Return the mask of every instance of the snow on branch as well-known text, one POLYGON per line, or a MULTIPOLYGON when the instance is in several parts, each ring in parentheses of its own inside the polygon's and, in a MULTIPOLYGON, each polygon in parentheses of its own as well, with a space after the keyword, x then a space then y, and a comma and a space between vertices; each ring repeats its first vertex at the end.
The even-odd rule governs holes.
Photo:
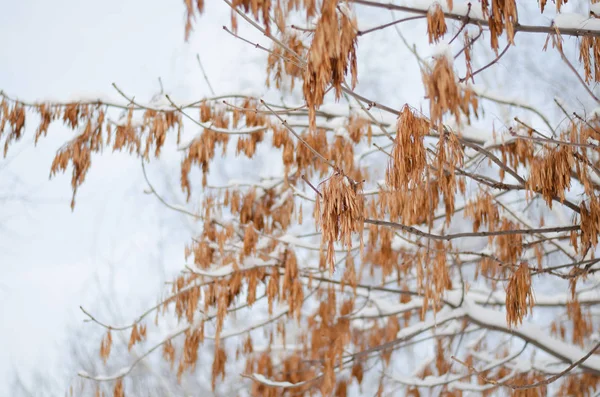
MULTIPOLYGON (((566 15, 558 14, 550 26, 536 25, 529 25, 518 23, 513 24, 514 32, 521 32, 551 34, 555 34, 557 28, 561 35, 570 36, 583 36, 600 37, 600 21, 577 14, 566 15)), ((484 17, 480 9, 468 7, 468 3, 457 3, 455 2, 451 11, 446 4, 440 3, 446 18, 461 21, 465 21, 470 24, 485 26, 489 26, 489 20, 484 17)), ((366 6, 423 15, 427 14, 431 5, 439 2, 427 0, 411 2, 411 5, 399 5, 391 3, 387 3, 368 0, 352 0, 353 3, 360 4, 366 6)))
POLYGON ((302 386, 310 382, 311 381, 305 381, 294 383, 283 381, 277 381, 271 380, 261 374, 255 373, 249 375, 241 374, 241 376, 246 378, 251 379, 262 384, 266 386, 273 387, 290 388, 294 388, 302 386))
MULTIPOLYGON (((498 311, 487 309, 473 302, 472 300, 466 299, 462 307, 466 316, 475 323, 486 328, 511 334, 516 336, 539 348, 549 354, 570 363, 578 362, 583 357, 587 356, 588 352, 571 344, 550 336, 538 326, 524 321, 521 325, 511 328, 507 326, 504 316, 498 315, 498 311)), ((596 356, 588 356, 588 358, 580 364, 581 368, 592 372, 596 374, 600 374, 600 357, 596 356)))

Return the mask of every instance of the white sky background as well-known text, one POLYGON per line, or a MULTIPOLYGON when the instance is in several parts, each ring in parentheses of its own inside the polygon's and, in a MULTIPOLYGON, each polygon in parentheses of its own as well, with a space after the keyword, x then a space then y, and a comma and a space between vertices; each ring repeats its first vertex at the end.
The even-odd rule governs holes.
MULTIPOLYGON (((115 309, 123 320, 132 318, 157 297, 164 281, 172 278, 183 266, 183 245, 191 236, 187 222, 162 207, 153 196, 142 194, 145 186, 139 162, 127 155, 106 153, 102 156, 94 156, 91 169, 78 194, 75 212, 70 211, 70 171, 49 181, 49 170, 55 151, 74 134, 55 123, 36 149, 33 145, 34 122, 32 118, 22 142, 12 146, 7 160, 0 160, 0 316, 0 395, 6 395, 15 370, 31 385, 34 371, 55 373, 58 387, 65 387, 75 374, 61 371, 67 357, 67 339, 75 328, 89 329, 96 326, 83 323, 79 305, 92 308, 100 306, 105 296, 113 294, 115 309)), ((129 95, 145 102, 159 90, 157 77, 161 77, 166 91, 183 102, 211 95, 195 60, 198 52, 216 93, 262 90, 264 81, 264 54, 232 37, 221 28, 229 22, 229 8, 221 1, 207 1, 205 15, 197 21, 189 43, 184 42, 184 9, 182 0, 106 0, 102 2, 74 0, 0 2, 0 35, 3 39, 0 66, 0 90, 26 100, 46 99, 67 100, 82 97, 109 97, 124 102, 110 85, 114 82, 129 95)), ((398 109, 406 102, 426 108, 416 63, 397 37, 386 31, 366 36, 359 41, 359 92, 398 109)), ((174 191, 181 197, 178 185, 180 156, 170 146, 164 149, 163 159, 151 167, 151 177, 156 184, 164 187, 163 174, 170 175, 174 191)), ((215 179, 241 178, 270 170, 269 164, 259 162, 255 168, 246 168, 247 176, 229 168, 217 168, 215 179)), ((239 33, 270 48, 265 39, 246 27, 241 19, 239 33)), ((426 40, 424 22, 400 25, 404 33, 418 26, 421 41, 426 40)), ((379 11, 368 17, 381 24, 389 19, 389 14, 379 11)), ((507 70, 501 62, 488 78, 507 70)))

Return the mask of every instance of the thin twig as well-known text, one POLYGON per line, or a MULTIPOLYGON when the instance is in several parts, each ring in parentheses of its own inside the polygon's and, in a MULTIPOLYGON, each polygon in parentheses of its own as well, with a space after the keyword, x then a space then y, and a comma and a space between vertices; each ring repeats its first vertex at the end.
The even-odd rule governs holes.
POLYGON ((313 28, 306 28, 302 27, 292 24, 290 27, 295 30, 297 30, 303 32, 307 32, 311 33, 315 31, 315 29, 313 28))
POLYGON ((278 39, 269 33, 261 26, 250 18, 243 12, 242 12, 236 7, 228 0, 223 0, 230 8, 244 19, 250 24, 261 32, 267 37, 280 46, 292 55, 302 66, 306 63, 299 55, 278 39))
POLYGON ((401 23, 414 20, 422 19, 426 18, 426 15, 419 15, 421 16, 416 16, 404 18, 394 21, 381 25, 362 31, 358 31, 356 35, 360 36, 392 26, 401 23))
POLYGON ((304 176, 306 175, 302 175, 301 177, 316 193, 321 197, 322 197, 322 193, 312 185, 312 183, 304 176))
MULTIPOLYGON (((552 38, 554 45, 559 53, 562 59, 569 68, 576 76, 588 93, 596 102, 600 102, 600 99, 598 99, 575 68, 572 64, 568 59, 562 50, 561 46, 556 43, 555 33, 553 33, 552 38)), ((563 30, 561 30, 561 34, 563 34, 563 30)))
POLYGON ((204 79, 208 86, 210 91, 213 96, 215 95, 215 91, 214 91, 212 86, 208 78, 202 63, 200 58, 199 54, 196 54, 196 57, 200 68, 203 74, 204 79))
POLYGON ((414 227, 401 224, 402 223, 371 219, 368 218, 363 221, 368 224, 390 227, 396 229, 400 229, 406 232, 430 239, 442 241, 448 241, 460 238, 483 237, 506 235, 531 234, 541 233, 564 232, 577 230, 581 230, 579 225, 550 227, 548 228, 526 229, 499 230, 483 232, 467 232, 444 235, 433 234, 422 231, 414 227))
POLYGON ((471 74, 460 79, 459 82, 465 82, 467 79, 472 78, 476 75, 482 72, 498 62, 502 56, 506 54, 511 45, 509 42, 507 45, 501 53, 493 60, 489 63, 477 70, 472 73, 471 74))
POLYGON ((339 169, 331 161, 327 159, 306 142, 303 138, 290 127, 286 120, 283 119, 279 114, 275 113, 271 107, 263 100, 261 98, 261 103, 274 115, 278 118, 285 127, 303 144, 314 154, 325 163, 335 169, 339 169))
POLYGON ((549 377, 541 381, 525 385, 516 385, 505 382, 499 382, 484 376, 481 372, 476 370, 473 366, 469 365, 463 361, 454 356, 450 357, 455 361, 463 365, 485 382, 491 384, 504 386, 514 390, 526 390, 548 385, 554 382, 565 375, 588 359, 600 346, 600 341, 585 355, 580 359, 573 363, 564 370, 559 373, 549 377))
MULTIPOLYGON (((368 0, 349 0, 353 3, 372 7, 405 12, 422 15, 426 15, 429 11, 427 7, 420 8, 389 3, 385 3, 368 0)), ((513 27, 514 32, 538 33, 549 34, 554 34, 556 31, 554 26, 530 25, 526 25, 514 22, 513 27)), ((563 35, 581 37, 600 37, 600 30, 587 29, 583 28, 561 28, 559 32, 563 35)), ((444 12, 444 17, 448 19, 463 21, 468 17, 463 13, 444 12)), ((468 24, 480 24, 483 26, 489 26, 489 21, 486 19, 473 18, 471 16, 468 20, 468 24)))
MULTIPOLYGON (((480 25, 478 25, 479 29, 479 31, 477 35, 469 40, 467 44, 465 44, 462 48, 454 57, 454 59, 456 59, 469 47, 470 47, 482 36, 483 32, 483 27, 480 25)), ((471 78, 470 74, 467 78, 471 78)))
POLYGON ((297 62, 281 54, 279 54, 263 46, 258 43, 254 43, 242 37, 228 29, 226 26, 221 27, 227 32, 236 38, 251 45, 256 48, 262 50, 280 58, 287 62, 289 62, 295 65, 300 68, 304 67, 297 62))
MULTIPOLYGON (((387 130, 372 114, 369 109, 368 109, 364 106, 362 102, 355 97, 353 97, 357 103, 358 103, 361 108, 369 117, 373 123, 377 125, 384 134, 386 136, 393 142, 395 141, 393 137, 387 130)), ((352 91, 348 85, 344 81, 343 85, 347 90, 352 91)), ((343 93, 347 97, 350 95, 346 92, 343 93)))
POLYGON ((460 28, 457 32, 452 38, 449 42, 449 44, 453 44, 452 43, 464 29, 467 25, 468 24, 470 19, 469 15, 471 11, 471 7, 472 7, 471 3, 469 2, 467 6, 468 6, 467 12, 465 16, 465 18, 460 28))

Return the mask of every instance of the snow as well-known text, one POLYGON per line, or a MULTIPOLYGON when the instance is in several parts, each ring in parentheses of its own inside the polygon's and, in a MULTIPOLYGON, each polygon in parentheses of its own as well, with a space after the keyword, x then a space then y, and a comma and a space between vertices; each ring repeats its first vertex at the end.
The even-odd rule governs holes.
POLYGON ((593 3, 591 4, 590 5, 590 12, 594 13, 596 15, 600 16, 600 3, 593 3))
POLYGON ((256 373, 254 373, 249 377, 259 382, 268 386, 275 387, 280 387, 289 388, 298 387, 307 382, 305 381, 297 383, 293 383, 282 381, 274 381, 267 378, 264 375, 256 373))
POLYGON ((515 371, 521 373, 527 373, 531 371, 532 370, 532 366, 530 362, 529 361, 522 359, 524 360, 518 360, 515 365, 514 368, 515 371))
MULTIPOLYGON (((539 326, 524 321, 521 325, 513 328, 508 328, 503 314, 495 310, 483 308, 467 298, 463 304, 462 308, 464 312, 471 320, 488 328, 499 330, 512 334, 530 342, 549 354, 572 363, 579 360, 588 353, 580 348, 576 346, 550 336, 546 333, 539 326)), ((580 365, 582 368, 600 372, 600 357, 592 355, 580 365)))
POLYGON ((424 11, 428 11, 433 4, 439 4, 443 12, 448 13, 455 15, 465 16, 468 14, 469 17, 473 19, 484 19, 482 12, 480 7, 475 4, 475 6, 471 6, 469 11, 469 4, 472 2, 453 2, 453 6, 451 10, 446 2, 441 2, 437 0, 415 0, 410 2, 410 7, 424 11))
POLYGON ((259 237, 257 244, 256 242, 256 247, 255 247, 257 251, 260 251, 267 248, 269 245, 271 241, 271 239, 267 237, 263 236, 259 237))
MULTIPOLYGON (((454 2, 452 10, 449 10, 455 15, 461 15, 465 16, 468 14, 469 18, 484 19, 481 7, 474 6, 472 2, 468 1, 469 2, 454 2), (469 9, 469 5, 471 5, 470 11, 469 9)), ((448 7, 443 5, 442 7, 445 11, 448 7)))
POLYGON ((293 245, 303 245, 304 243, 301 239, 293 235, 289 234, 285 234, 277 239, 281 240, 280 241, 293 245))
POLYGON ((453 65, 454 61, 454 56, 452 52, 452 46, 443 40, 433 46, 432 47, 432 51, 431 55, 435 58, 446 57, 447 61, 448 61, 449 65, 453 65))
POLYGON ((361 319, 354 319, 351 324, 352 324, 352 328, 358 331, 365 331, 371 329, 375 325, 375 321, 368 321, 361 319))
POLYGON ((575 29, 579 27, 585 23, 589 18, 583 15, 574 13, 561 13, 554 18, 554 23, 557 27, 562 28, 575 29))
POLYGON ((113 374, 111 375, 91 375, 85 371, 82 370, 77 373, 81 377, 92 379, 96 381, 110 381, 115 380, 122 377, 126 375, 131 371, 132 367, 128 366, 122 368, 113 374))
POLYGON ((555 17, 554 21, 554 25, 560 29, 576 29, 596 31, 600 31, 600 20, 594 18, 590 18, 586 16, 580 14, 572 13, 561 13, 555 17))
POLYGON ((353 13, 345 2, 342 2, 338 4, 338 8, 340 11, 340 12, 344 14, 347 18, 352 19, 353 15, 353 13))
MULTIPOLYGON (((224 134, 235 135, 244 135, 251 134, 266 130, 268 126, 259 126, 249 127, 234 129, 229 129, 216 127, 211 123, 204 123, 196 120, 195 123, 202 128, 218 133, 224 134)), ((181 150, 189 148, 193 141, 199 138, 201 134, 198 134, 195 136, 186 143, 180 145, 179 148, 181 150)))
POLYGON ((346 128, 342 125, 337 128, 334 129, 335 133, 333 134, 337 137, 340 137, 344 139, 347 143, 352 144, 353 144, 353 142, 346 128))
POLYGON ((5 92, 1 89, 0 92, 5 93, 8 97, 26 102, 27 103, 35 103, 39 104, 46 103, 57 103, 61 104, 76 103, 94 103, 99 102, 115 104, 122 106, 127 106, 127 104, 120 95, 110 95, 105 92, 90 92, 92 91, 73 92, 62 97, 55 97, 49 96, 37 97, 33 100, 29 100, 20 96, 11 95, 11 92, 5 92))
MULTIPOLYGON (((589 111, 589 116, 588 114, 587 120, 590 121, 596 118, 600 117, 600 107, 597 107, 589 111)), ((598 4, 600 4, 599 2, 598 4)))
POLYGON ((265 345, 253 346, 253 352, 261 352, 282 351, 301 351, 305 347, 300 344, 269 344, 265 345))
POLYGON ((271 208, 271 211, 274 211, 285 204, 286 202, 290 200, 290 199, 293 194, 291 190, 287 190, 282 194, 280 195, 278 199, 273 205, 271 208))
MULTIPOLYGON (((214 268, 210 270, 204 270, 192 265, 187 265, 193 273, 207 277, 217 278, 220 277, 224 277, 232 274, 236 271, 233 265, 231 264, 228 265, 214 268)), ((245 257, 242 266, 237 267, 242 271, 256 268, 273 266, 277 264, 276 260, 266 261, 259 258, 250 256, 252 257, 245 257)))
MULTIPOLYGON (((56 101, 56 99, 48 98, 49 97, 44 98, 44 101, 51 102, 95 102, 100 101, 104 103, 116 103, 123 102, 122 97, 120 100, 114 95, 109 95, 105 92, 87 92, 83 92, 73 93, 65 97, 64 101, 56 101)), ((128 103, 123 103, 124 107, 128 103)))
MULTIPOLYGON (((472 125, 464 124, 460 126, 456 125, 456 120, 453 118, 447 121, 446 125, 454 131, 459 131, 461 136, 466 139, 477 142, 484 145, 490 145, 495 144, 496 140, 494 139, 494 135, 491 128, 487 129, 479 128, 472 125)), ((466 148, 465 153, 473 155, 473 154, 477 153, 474 149, 470 148, 466 148)), ((515 139, 511 136, 508 136, 512 139, 515 139)))
POLYGON ((340 117, 347 117, 349 114, 349 110, 348 106, 342 103, 327 103, 322 105, 319 109, 319 111, 340 117))
POLYGON ((392 250, 397 251, 399 251, 404 248, 410 247, 413 245, 402 239, 399 236, 395 235, 394 236, 392 240, 391 245, 392 250))
POLYGON ((460 318, 465 314, 462 308, 459 308, 451 310, 442 310, 437 314, 436 318, 420 322, 410 326, 403 328, 397 333, 396 338, 399 339, 403 339, 408 338, 423 331, 444 323, 448 321, 460 318))
POLYGON ((492 100, 500 103, 511 104, 516 106, 525 107, 531 107, 531 104, 523 101, 517 97, 503 94, 497 92, 483 85, 479 84, 468 83, 464 84, 466 87, 470 89, 477 95, 482 97, 486 99, 492 100))
MULTIPOLYGON (((211 188, 216 189, 226 189, 244 187, 253 187, 258 188, 264 190, 268 190, 273 188, 282 181, 280 179, 271 178, 273 179, 268 179, 258 182, 248 182, 247 180, 231 179, 224 185, 214 186, 210 186, 211 188)), ((258 191, 256 195, 259 195, 258 191)))
MULTIPOLYGON (((393 379, 403 384, 421 387, 431 387, 445 384, 452 383, 451 387, 459 388, 461 387, 454 383, 454 382, 467 377, 471 374, 467 372, 463 374, 446 374, 439 376, 428 376, 423 379, 420 379, 416 377, 409 377, 390 374, 389 376, 393 379)), ((520 354, 520 350, 509 355, 505 358, 492 360, 487 365, 479 370, 483 372, 500 366, 512 360, 520 354)), ((467 383, 465 384, 471 386, 471 384, 467 383)), ((521 365, 519 361, 517 365, 521 365)))
POLYGON ((358 317, 383 316, 387 316, 392 314, 401 313, 421 308, 423 305, 423 299, 419 297, 415 297, 410 301, 406 303, 396 303, 398 304, 391 303, 387 297, 383 297, 379 298, 371 294, 370 300, 374 303, 374 305, 368 306, 356 312, 355 316, 358 317))
POLYGON ((213 131, 218 133, 233 134, 250 134, 266 130, 268 128, 265 126, 256 126, 252 127, 240 128, 234 130, 215 127, 211 123, 206 123, 198 122, 199 126, 213 131))
POLYGON ((300 190, 296 187, 295 186, 290 184, 290 187, 293 191, 294 196, 297 196, 302 198, 305 200, 311 201, 314 202, 315 200, 314 198, 309 196, 304 192, 300 190))

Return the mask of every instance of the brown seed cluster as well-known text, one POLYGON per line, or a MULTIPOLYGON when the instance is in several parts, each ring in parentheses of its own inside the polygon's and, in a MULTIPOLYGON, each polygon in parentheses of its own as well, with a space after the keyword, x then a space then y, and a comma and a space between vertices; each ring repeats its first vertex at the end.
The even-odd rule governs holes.
POLYGON ((474 83, 473 71, 472 62, 472 51, 473 43, 467 31, 465 31, 463 36, 464 46, 464 51, 465 65, 466 73, 464 81, 469 81, 469 78, 474 83))
POLYGON ((364 199, 360 192, 360 184, 346 176, 340 171, 336 171, 323 185, 321 193, 317 199, 315 209, 317 225, 322 232, 322 243, 327 245, 326 260, 331 273, 334 269, 335 259, 335 243, 339 241, 349 250, 353 247, 353 233, 359 233, 362 251, 362 232, 364 228, 364 199))
MULTIPOLYGON (((517 387, 520 386, 524 386, 533 384, 542 383, 545 379, 545 374, 535 371, 529 371, 516 376, 515 379, 510 383, 517 387)), ((548 389, 547 385, 542 384, 540 387, 534 388, 517 389, 512 392, 511 396, 518 397, 543 397, 548 395, 548 389)))
POLYGON ((563 145, 560 149, 548 151, 543 156, 537 156, 531 159, 530 174, 527 184, 528 188, 533 191, 541 193, 550 208, 552 208, 552 203, 554 196, 564 201, 565 197, 565 191, 569 189, 571 185, 571 171, 574 167, 575 161, 572 147, 563 145))
MULTIPOLYGON (((513 234, 498 235, 494 238, 496 251, 495 254, 498 259, 504 263, 516 264, 523 252, 523 234, 513 234)), ((518 229, 518 225, 516 223, 504 218, 499 223, 497 230, 506 231, 518 229)))
POLYGON ((461 114, 465 115, 468 119, 472 108, 476 115, 476 110, 478 106, 478 102, 476 97, 470 89, 459 86, 458 81, 451 64, 447 56, 444 55, 436 57, 432 68, 423 70, 422 75, 423 83, 430 105, 430 115, 432 123, 438 130, 442 130, 442 119, 445 114, 453 115, 458 125, 461 123, 461 114))
MULTIPOLYGON (((391 275, 396 271, 399 271, 399 266, 401 262, 400 257, 400 253, 392 248, 392 243, 394 235, 390 229, 380 227, 373 225, 369 225, 369 232, 368 239, 369 243, 365 248, 364 260, 375 265, 381 269, 382 280, 391 275)), ((348 275, 348 281, 350 285, 357 284, 354 260, 350 263, 346 263, 348 275)))
MULTIPOLYGON (((21 138, 25 124, 25 106, 15 102, 11 110, 5 98, 4 97, 0 105, 1 112, 0 127, 0 139, 4 133, 7 122, 11 128, 11 131, 5 140, 4 151, 4 157, 6 157, 9 145, 13 141, 17 141, 21 138)), ((47 110, 45 105, 40 105, 40 112, 43 112, 41 124, 36 135, 36 142, 38 135, 46 131, 49 123, 49 120, 52 116, 47 110)))
POLYGON ((572 321, 572 341, 573 343, 582 347, 584 346, 584 342, 594 330, 593 323, 593 317, 589 308, 582 308, 580 302, 577 300, 573 300, 568 303, 566 309, 568 318, 572 321))
POLYGON ((102 339, 100 347, 100 356, 102 360, 103 360, 105 364, 110 355, 112 347, 112 335, 110 329, 109 329, 106 334, 104 338, 102 339))
POLYGON ((509 326, 515 326, 521 324, 524 317, 533 310, 534 302, 533 292, 531 282, 531 274, 527 262, 522 262, 517 269, 511 276, 506 289, 506 319, 509 326))
POLYGON ((309 110, 309 121, 311 126, 315 128, 315 112, 322 105, 325 94, 330 85, 335 89, 336 99, 340 97, 346 74, 350 72, 352 78, 351 87, 356 85, 358 76, 356 51, 357 35, 356 20, 349 15, 347 9, 343 13, 338 6, 338 0, 323 0, 320 19, 317 24, 314 35, 307 57, 307 66, 304 73, 303 93, 309 110))
POLYGON ((304 59, 308 50, 304 43, 297 34, 292 32, 281 39, 286 44, 287 50, 276 44, 273 47, 268 57, 267 66, 267 75, 266 86, 269 87, 274 80, 276 89, 282 89, 286 77, 289 77, 290 89, 293 90, 295 86, 295 82, 303 77, 303 68, 299 63, 298 58, 304 59), (295 56, 290 55, 291 50, 295 56))
POLYGON ((582 202, 580 206, 581 226, 581 236, 582 252, 586 253, 591 247, 596 247, 598 243, 598 237, 600 233, 600 199, 596 196, 591 196, 589 202, 589 203, 582 202))
POLYGON ((12 129, 5 140, 4 153, 5 157, 10 144, 17 141, 21 138, 26 119, 26 109, 37 113, 40 119, 35 138, 36 142, 47 133, 51 124, 59 120, 70 129, 77 131, 77 135, 59 149, 53 161, 50 172, 51 176, 66 170, 70 164, 73 168, 71 182, 73 191, 72 208, 75 204, 75 197, 77 190, 84 181, 92 161, 92 154, 101 152, 106 146, 119 151, 127 150, 130 154, 134 153, 148 160, 151 152, 158 157, 163 146, 168 132, 174 130, 181 131, 181 116, 175 111, 160 111, 153 109, 130 106, 124 109, 126 114, 122 121, 114 122, 107 118, 108 106, 100 102, 92 103, 77 102, 62 104, 53 104, 43 103, 26 105, 18 101, 13 101, 12 109, 4 96, 0 106, 0 139, 7 125, 12 129), (133 122, 134 113, 143 112, 142 121, 133 122))
POLYGON ((488 19, 490 30, 490 46, 497 52, 499 48, 498 38, 499 38, 505 30, 507 35, 507 40, 510 44, 514 44, 514 38, 515 32, 514 27, 518 22, 517 5, 515 0, 491 0, 491 10, 489 6, 489 0, 482 0, 481 5, 484 16, 488 15, 488 19))
POLYGON ((204 0, 196 0, 195 2, 192 0, 184 0, 186 8, 186 13, 185 36, 185 40, 187 41, 192 30, 192 21, 194 18, 196 13, 202 14, 204 10, 204 0))
MULTIPOLYGON (((300 144, 296 144, 295 151, 295 164, 300 172, 304 172, 305 175, 310 176, 317 172, 320 177, 326 176, 330 169, 327 164, 319 160, 319 159, 306 145, 300 144)), ((306 131, 302 136, 304 141, 319 154, 326 158, 329 156, 329 141, 326 130, 318 128, 316 131, 306 131)))
POLYGON ((191 187, 189 175, 193 166, 199 166, 202 171, 202 185, 206 187, 206 179, 210 169, 210 164, 215 157, 217 147, 221 146, 224 156, 231 134, 221 132, 237 128, 240 123, 250 128, 254 127, 251 134, 247 137, 242 135, 237 139, 236 154, 242 153, 251 159, 255 155, 257 146, 264 138, 264 131, 268 127, 266 118, 263 112, 259 112, 257 102, 246 97, 240 106, 234 106, 232 111, 228 112, 223 108, 214 103, 202 102, 199 108, 200 112, 200 122, 204 124, 210 124, 210 127, 205 127, 200 135, 193 139, 186 148, 185 156, 181 168, 181 187, 187 194, 189 199, 191 192, 191 187))
MULTIPOLYGON (((532 141, 528 140, 516 140, 501 145, 500 148, 501 154, 501 158, 504 164, 509 164, 512 169, 516 169, 520 165, 527 166, 534 157, 534 146, 532 141)), ((500 173, 501 180, 504 179, 505 174, 505 170, 501 168, 500 173)))
POLYGON ((235 33, 237 30, 237 19, 235 11, 236 9, 240 9, 245 14, 251 14, 258 23, 262 18, 262 20, 266 34, 270 34, 271 24, 270 14, 272 3, 270 0, 232 0, 232 12, 231 10, 232 27, 235 33))
POLYGON ((414 114, 408 106, 404 106, 398 120, 397 128, 394 145, 392 151, 390 160, 387 167, 386 178, 387 185, 395 189, 404 190, 418 185, 422 182, 426 165, 426 153, 423 140, 425 136, 429 134, 430 128, 429 121, 414 114))
POLYGON ((143 325, 137 325, 139 324, 135 323, 132 328, 128 345, 128 350, 131 351, 132 347, 137 343, 141 342, 142 341, 146 338, 146 325, 142 324, 143 325))
POLYGON ((585 37, 581 39, 580 46, 579 60, 583 64, 585 81, 589 84, 592 80, 596 82, 600 81, 600 40, 596 37, 585 37))
POLYGON ((447 28, 443 11, 441 7, 438 3, 434 3, 429 9, 427 15, 427 31, 430 44, 439 42, 440 39, 444 36, 447 31, 447 28))
MULTIPOLYGON (((468 203, 465 209, 465 215, 469 216, 473 221, 473 231, 477 232, 481 226, 486 226, 490 231, 494 231, 500 222, 500 217, 498 207, 496 203, 495 204, 493 198, 488 192, 480 192, 476 199, 468 203)), ((490 236, 490 243, 492 238, 490 236)))
POLYGON ((123 381, 122 379, 118 379, 115 384, 115 385, 113 393, 113 397, 125 397, 125 395, 123 381))
POLYGON ((561 397, 585 395, 591 391, 596 392, 600 389, 600 378, 591 374, 584 373, 577 375, 567 377, 561 385, 557 395, 561 397))

